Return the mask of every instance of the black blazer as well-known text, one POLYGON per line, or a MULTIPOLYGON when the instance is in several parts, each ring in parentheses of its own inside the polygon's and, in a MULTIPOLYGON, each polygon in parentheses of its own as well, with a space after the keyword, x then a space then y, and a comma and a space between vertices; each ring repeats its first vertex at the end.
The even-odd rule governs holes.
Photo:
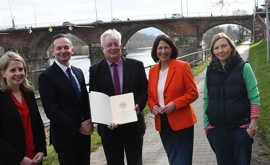
MULTIPOLYGON (((137 130, 139 134, 144 134, 145 130, 145 124, 142 110, 143 110, 146 104, 147 98, 147 80, 143 64, 142 62, 135 60, 122 58, 123 62, 123 89, 122 94, 132 92, 134 93, 135 104, 138 104, 141 112, 138 115, 138 121, 133 123, 125 124, 119 127, 126 127, 125 131, 132 131, 137 130)), ((115 95, 113 82, 109 67, 105 59, 99 63, 90 67, 90 74, 89 87, 90 91, 96 91, 104 93, 110 96, 115 95)), ((101 136, 108 129, 106 125, 98 124, 98 131, 101 136)))
MULTIPOLYGON (((71 149, 71 145, 76 145, 78 135, 81 122, 90 118, 90 113, 89 98, 88 93, 86 88, 85 79, 82 71, 78 68, 71 66, 72 70, 77 78, 80 84, 81 88, 81 97, 77 96, 73 88, 70 80, 56 63, 54 63, 42 73, 39 78, 39 90, 42 102, 46 115, 50 121, 50 141, 54 146, 57 152, 65 151, 71 149)), ((88 140, 90 142, 90 135, 88 140)))
MULTIPOLYGON (((10 92, 4 92, 0 91, 0 103, 1 107, 0 112, 0 164, 7 165, 14 165, 18 164, 22 160, 25 155, 25 136, 23 124, 18 111, 16 105, 13 101, 11 95, 10 97, 10 92)), ((33 135, 35 147, 35 152, 43 152, 46 156, 46 145, 44 128, 42 120, 36 102, 34 94, 32 91, 26 91, 22 91, 29 109, 30 116, 33 135)))

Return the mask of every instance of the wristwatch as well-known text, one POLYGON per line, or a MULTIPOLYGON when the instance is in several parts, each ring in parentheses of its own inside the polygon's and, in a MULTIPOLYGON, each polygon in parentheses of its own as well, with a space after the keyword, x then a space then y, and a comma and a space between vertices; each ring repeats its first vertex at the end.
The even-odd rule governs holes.
POLYGON ((256 131, 258 127, 256 126, 254 126, 250 124, 248 127, 248 128, 254 130, 252 131, 256 131))

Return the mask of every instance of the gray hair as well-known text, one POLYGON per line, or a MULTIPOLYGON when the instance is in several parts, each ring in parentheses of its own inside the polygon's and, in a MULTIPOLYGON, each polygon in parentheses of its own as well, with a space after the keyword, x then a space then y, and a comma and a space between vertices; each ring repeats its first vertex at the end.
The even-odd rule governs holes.
POLYGON ((104 41, 107 36, 111 36, 117 39, 118 39, 120 46, 121 44, 121 33, 119 32, 115 29, 109 29, 107 30, 102 34, 100 38, 101 46, 104 46, 104 41))

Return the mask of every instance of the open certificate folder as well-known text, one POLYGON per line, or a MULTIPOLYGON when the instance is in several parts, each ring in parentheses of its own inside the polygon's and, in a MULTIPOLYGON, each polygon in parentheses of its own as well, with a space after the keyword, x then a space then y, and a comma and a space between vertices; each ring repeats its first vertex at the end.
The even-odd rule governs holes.
POLYGON ((119 124, 123 124, 137 121, 137 115, 136 115, 134 99, 133 93, 130 93, 119 95, 109 97, 109 96, 103 93, 99 92, 91 91, 90 94, 90 102, 91 114, 92 122, 97 123, 105 124, 108 125, 111 123, 119 124))

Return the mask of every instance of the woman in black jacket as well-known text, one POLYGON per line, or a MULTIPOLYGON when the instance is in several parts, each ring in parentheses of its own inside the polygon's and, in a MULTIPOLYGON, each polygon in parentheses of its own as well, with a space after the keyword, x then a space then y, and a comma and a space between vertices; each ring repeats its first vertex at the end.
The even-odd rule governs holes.
POLYGON ((0 165, 23 165, 42 164, 43 157, 46 153, 46 148, 45 135, 43 123, 38 110, 33 90, 26 77, 26 65, 23 58, 15 52, 6 52, 0 59, 0 106, 1 104, 0 114, 0 165))
POLYGON ((218 33, 213 37, 211 45, 211 53, 212 59, 207 69, 204 90, 204 125, 208 140, 212 148, 216 155, 218 165, 249 165, 251 158, 253 138, 256 132, 257 126, 257 120, 259 116, 260 101, 256 78, 250 65, 242 59, 233 42, 225 33, 218 33))

